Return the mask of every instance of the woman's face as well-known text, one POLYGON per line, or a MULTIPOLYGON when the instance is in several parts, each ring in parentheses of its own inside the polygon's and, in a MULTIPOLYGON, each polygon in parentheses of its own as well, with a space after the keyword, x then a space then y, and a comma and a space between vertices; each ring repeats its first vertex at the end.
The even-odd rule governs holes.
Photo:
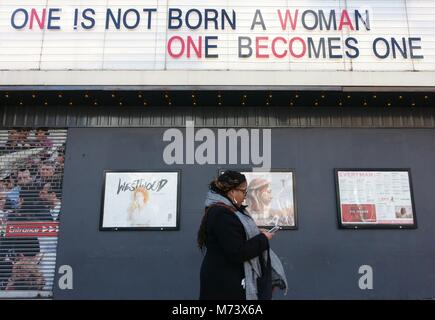
POLYGON ((135 199, 139 204, 143 205, 145 203, 144 198, 144 194, 143 196, 142 192, 137 192, 135 195, 135 199))
POLYGON ((231 193, 230 198, 236 202, 238 205, 242 204, 245 199, 247 190, 247 184, 248 183, 244 182, 241 184, 236 188, 230 191, 231 193))
POLYGON ((272 196, 272 191, 270 187, 270 185, 268 185, 261 190, 259 195, 261 202, 267 205, 269 205, 271 202, 273 197, 272 196))

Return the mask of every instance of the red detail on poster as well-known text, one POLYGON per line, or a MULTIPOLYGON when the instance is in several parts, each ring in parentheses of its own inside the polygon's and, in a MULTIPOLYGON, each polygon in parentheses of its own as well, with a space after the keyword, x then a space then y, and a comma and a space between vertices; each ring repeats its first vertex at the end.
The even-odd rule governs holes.
POLYGON ((59 229, 59 222, 15 222, 13 223, 7 223, 6 228, 6 233, 5 238, 15 237, 57 237, 59 229))
POLYGON ((342 223, 357 222, 376 222, 376 210, 374 204, 344 204, 341 206, 342 212, 342 223))

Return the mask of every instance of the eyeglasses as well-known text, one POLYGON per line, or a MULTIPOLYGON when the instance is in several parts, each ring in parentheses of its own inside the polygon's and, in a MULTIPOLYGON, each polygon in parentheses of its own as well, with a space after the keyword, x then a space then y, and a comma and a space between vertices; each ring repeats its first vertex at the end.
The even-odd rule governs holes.
POLYGON ((246 197, 247 194, 247 189, 240 189, 236 188, 235 190, 242 191, 246 197))

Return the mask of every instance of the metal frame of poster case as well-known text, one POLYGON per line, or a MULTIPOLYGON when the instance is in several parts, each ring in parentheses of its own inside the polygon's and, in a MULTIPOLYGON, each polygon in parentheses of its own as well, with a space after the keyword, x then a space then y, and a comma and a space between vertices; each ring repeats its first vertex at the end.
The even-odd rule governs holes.
POLYGON ((105 170, 104 173, 102 193, 102 197, 100 215, 100 219, 99 230, 102 231, 175 231, 179 230, 180 226, 180 218, 181 184, 180 186, 181 178, 181 169, 169 170, 164 169, 162 170, 105 170), (169 173, 177 172, 177 193, 176 216, 176 227, 103 227, 104 211, 105 190, 106 184, 106 179, 107 173, 169 173))
POLYGON ((413 192, 413 188, 410 168, 347 168, 335 168, 334 171, 337 202, 337 214, 338 224, 339 228, 346 229, 412 229, 417 229, 417 220, 414 199, 413 192), (410 189, 410 193, 411 203, 413 214, 413 224, 402 224, 398 223, 392 224, 367 224, 349 223, 343 224, 342 221, 341 205, 339 184, 338 177, 338 172, 342 171, 347 171, 366 172, 370 171, 389 172, 407 172, 410 189))
MULTIPOLYGON (((252 171, 252 168, 243 169, 225 168, 219 168, 218 171, 218 176, 222 173, 227 170, 232 170, 240 172, 249 172, 268 173, 266 172, 275 173, 292 173, 292 179, 293 195, 294 217, 294 221, 295 225, 293 226, 284 226, 279 230, 298 230, 298 221, 296 195, 296 184, 295 169, 291 168, 277 168, 271 169, 268 171, 252 171)), ((257 226, 260 228, 270 228, 271 226, 267 225, 269 226, 257 226)), ((249 207, 248 210, 249 212, 249 207)))

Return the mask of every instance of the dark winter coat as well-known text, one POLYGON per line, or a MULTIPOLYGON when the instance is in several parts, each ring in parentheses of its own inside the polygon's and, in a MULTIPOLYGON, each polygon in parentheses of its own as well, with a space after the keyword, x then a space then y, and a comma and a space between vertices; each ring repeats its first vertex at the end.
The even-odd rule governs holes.
POLYGON ((269 249, 269 243, 267 237, 261 233, 254 237, 248 240, 243 226, 239 219, 231 208, 217 205, 210 207, 207 213, 206 224, 206 239, 205 243, 207 250, 201 267, 200 278, 200 300, 246 300, 245 291, 242 285, 242 281, 245 277, 244 272, 244 262, 258 256, 265 250, 269 249))

